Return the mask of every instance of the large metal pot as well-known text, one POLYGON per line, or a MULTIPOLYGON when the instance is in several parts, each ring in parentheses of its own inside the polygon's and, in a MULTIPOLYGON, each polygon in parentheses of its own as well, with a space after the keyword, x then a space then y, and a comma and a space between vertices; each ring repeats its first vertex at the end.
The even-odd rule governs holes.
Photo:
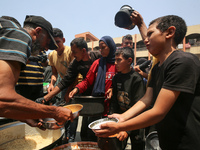
POLYGON ((4 117, 0 117, 0 125, 1 125, 12 122, 16 121, 17 120, 9 119, 4 117))
POLYGON ((100 148, 99 148, 97 143, 95 142, 74 142, 66 144, 65 144, 57 147, 52 150, 89 150, 87 149, 92 150, 100 150, 100 148))
POLYGON ((73 103, 79 104, 83 105, 83 108, 81 112, 80 111, 80 116, 99 116, 103 114, 104 110, 104 103, 105 97, 101 97, 85 96, 74 96, 73 101, 73 103))
MULTIPOLYGON (((55 130, 44 130, 46 131, 41 130, 38 128, 31 127, 25 123, 24 123, 17 121, 16 122, 5 124, 1 126, 0 127, 0 150, 2 146, 7 143, 10 143, 10 145, 12 141, 16 139, 22 139, 26 136, 28 136, 35 135, 40 136, 45 139, 47 139, 50 137, 52 138, 53 136, 53 140, 52 143, 48 145, 45 145, 39 149, 44 150, 48 150, 53 148, 62 144, 62 138, 64 134, 64 128, 59 129, 55 130)), ((37 142, 41 142, 39 141, 34 141, 37 145, 37 142)))

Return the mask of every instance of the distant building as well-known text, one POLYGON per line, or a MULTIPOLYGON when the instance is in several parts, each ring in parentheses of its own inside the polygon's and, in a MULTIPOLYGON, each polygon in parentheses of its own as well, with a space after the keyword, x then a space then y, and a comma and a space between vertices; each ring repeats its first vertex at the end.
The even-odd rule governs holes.
MULTIPOLYGON (((187 52, 190 52, 197 55, 200 59, 200 24, 198 25, 188 26, 187 32, 185 37, 182 43, 178 45, 177 49, 180 49, 187 52)), ((151 59, 151 55, 146 48, 145 44, 144 44, 140 34, 134 34, 133 37, 134 47, 135 57, 136 57, 135 61, 139 58, 144 57, 148 59, 151 59)), ((89 32, 84 32, 86 33, 83 33, 75 35, 75 37, 82 37, 87 41, 89 49, 92 50, 98 50, 99 48, 99 39, 89 32)), ((114 42, 115 41, 117 47, 120 47, 122 42, 122 38, 124 37, 122 37, 113 38, 114 42)), ((131 31, 130 32, 131 34, 131 31)))

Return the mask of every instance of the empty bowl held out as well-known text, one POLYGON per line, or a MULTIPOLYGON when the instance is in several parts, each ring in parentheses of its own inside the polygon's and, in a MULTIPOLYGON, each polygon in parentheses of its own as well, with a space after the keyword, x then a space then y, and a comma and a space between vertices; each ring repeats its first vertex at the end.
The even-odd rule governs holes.
POLYGON ((70 104, 72 105, 68 105, 62 106, 69 109, 72 111, 73 118, 74 118, 78 117, 80 112, 83 108, 83 105, 79 104, 70 104))
POLYGON ((95 130, 99 130, 101 125, 109 122, 116 122, 116 124, 119 120, 116 118, 102 118, 104 119, 100 119, 93 122, 88 125, 88 127, 94 131, 95 133, 95 130))

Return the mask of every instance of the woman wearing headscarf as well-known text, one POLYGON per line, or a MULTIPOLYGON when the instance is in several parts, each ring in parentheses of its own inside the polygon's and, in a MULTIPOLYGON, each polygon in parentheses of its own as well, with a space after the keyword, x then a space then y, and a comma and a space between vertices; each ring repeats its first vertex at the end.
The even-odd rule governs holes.
POLYGON ((116 46, 113 40, 110 36, 104 36, 100 39, 99 44, 99 45, 102 57, 101 58, 96 60, 91 66, 89 70, 85 79, 80 83, 70 92, 69 97, 72 98, 76 93, 80 94, 84 92, 87 88, 93 85, 94 85, 93 90, 91 94, 93 96, 105 96, 106 98, 104 102, 105 109, 104 112, 103 116, 107 116, 107 114, 109 111, 109 109, 110 99, 107 99, 107 92, 109 88, 111 88, 112 83, 112 79, 116 72, 117 72, 115 66, 115 56, 116 46))
MULTIPOLYGON (((70 92, 69 97, 72 98, 76 93, 80 94, 84 92, 87 88, 94 85, 93 90, 91 94, 93 96, 105 96, 104 105, 104 111, 103 116, 106 116, 108 116, 107 115, 109 111, 110 99, 107 98, 108 91, 112 84, 112 79, 116 72, 115 63, 115 56, 116 46, 113 40, 110 36, 105 36, 100 39, 99 44, 100 49, 102 57, 101 58, 96 60, 91 66, 87 74, 85 79, 80 83, 70 92)), ((84 116, 82 119, 81 134, 81 140, 84 141, 92 141, 97 142, 97 138, 92 130, 88 128, 88 125, 92 122, 96 120, 101 118, 102 116, 88 117, 84 116)), ((110 97, 111 99, 111 94, 110 97)))

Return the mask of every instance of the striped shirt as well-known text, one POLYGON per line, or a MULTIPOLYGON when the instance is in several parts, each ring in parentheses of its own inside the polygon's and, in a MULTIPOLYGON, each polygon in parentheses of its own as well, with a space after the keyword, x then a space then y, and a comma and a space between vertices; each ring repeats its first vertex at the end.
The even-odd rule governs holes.
MULTIPOLYGON (((44 71, 43 67, 41 63, 41 61, 30 61, 26 66, 26 68, 20 72, 19 81, 18 79, 17 85, 28 85, 32 86, 39 85, 43 85, 43 75, 44 71)), ((42 55, 46 55, 45 51, 41 51, 43 52, 40 52, 41 57, 42 55)))
POLYGON ((22 69, 25 67, 27 60, 30 55, 31 51, 31 45, 32 41, 31 37, 26 30, 18 26, 13 22, 2 18, 0 18, 0 60, 4 60, 17 61, 22 63, 22 69))

